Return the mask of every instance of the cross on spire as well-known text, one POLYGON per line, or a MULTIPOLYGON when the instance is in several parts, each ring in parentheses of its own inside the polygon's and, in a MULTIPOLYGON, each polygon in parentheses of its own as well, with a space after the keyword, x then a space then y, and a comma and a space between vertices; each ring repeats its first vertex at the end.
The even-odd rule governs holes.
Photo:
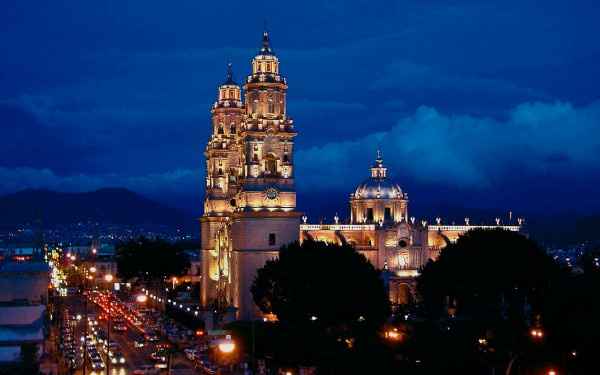
POLYGON ((266 21, 265 21, 263 34, 262 45, 260 52, 263 55, 271 55, 274 53, 273 52, 270 46, 270 42, 269 35, 266 24, 266 21))
POLYGON ((227 68, 226 79, 224 83, 224 84, 229 85, 234 85, 236 84, 233 78, 232 64, 230 61, 227 65, 227 68))

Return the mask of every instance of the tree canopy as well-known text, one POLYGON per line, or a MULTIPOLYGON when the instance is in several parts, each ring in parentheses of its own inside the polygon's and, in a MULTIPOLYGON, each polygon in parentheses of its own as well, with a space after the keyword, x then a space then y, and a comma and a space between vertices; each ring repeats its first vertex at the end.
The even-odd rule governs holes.
POLYGON ((264 267, 258 270, 257 276, 252 286, 252 292, 256 303, 264 313, 275 313, 282 323, 299 326, 316 324, 334 331, 352 330, 357 325, 378 328, 385 320, 389 312, 389 304, 386 291, 379 273, 364 256, 355 251, 352 247, 329 244, 323 242, 305 241, 301 244, 296 242, 282 248, 278 258, 267 262, 264 267))
POLYGON ((189 260, 181 248, 160 239, 150 239, 142 237, 137 239, 120 244, 117 248, 116 258, 119 277, 126 279, 134 277, 139 277, 148 280, 152 280, 161 279, 168 276, 176 276, 184 274, 190 266, 189 260))
POLYGON ((459 312, 482 316, 483 310, 490 312, 510 312, 511 308, 521 310, 525 302, 535 308, 541 297, 559 275, 559 268, 551 258, 531 240, 520 234, 500 229, 487 230, 475 229, 466 233, 455 242, 443 249, 437 261, 428 263, 424 268, 418 280, 418 289, 428 310, 435 314, 443 313, 442 307, 447 303, 456 302, 459 312))

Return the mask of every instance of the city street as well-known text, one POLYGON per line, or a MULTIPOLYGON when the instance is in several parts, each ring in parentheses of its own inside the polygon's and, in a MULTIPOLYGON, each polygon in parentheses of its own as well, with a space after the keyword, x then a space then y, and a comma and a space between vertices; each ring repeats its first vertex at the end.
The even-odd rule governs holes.
MULTIPOLYGON (((164 357, 157 361, 151 357, 158 350, 167 346, 173 347, 164 337, 158 337, 154 343, 144 339, 144 330, 133 324, 126 315, 115 310, 115 302, 111 301, 110 305, 103 305, 92 302, 94 298, 99 301, 96 293, 90 295, 86 308, 83 296, 76 296, 65 298, 65 307, 69 312, 70 316, 75 317, 70 324, 76 323, 73 335, 76 342, 81 342, 85 332, 86 309, 88 319, 90 323, 88 327, 88 337, 92 336, 93 347, 88 345, 92 352, 96 347, 104 369, 92 368, 92 359, 89 352, 86 362, 86 374, 97 375, 106 374, 106 368, 108 355, 105 349, 108 336, 110 336, 111 352, 122 354, 123 360, 112 363, 116 360, 111 357, 110 370, 110 375, 124 375, 133 374, 134 370, 145 370, 147 374, 160 373, 166 373, 168 358, 164 357), (162 363, 165 369, 154 369, 156 363, 162 363), (110 311, 110 332, 109 329, 109 309, 110 311)), ((200 374, 199 370, 195 370, 192 362, 188 360, 182 352, 172 352, 171 360, 172 373, 183 374, 200 374)), ((84 370, 80 368, 73 373, 77 375, 84 374, 84 370)))

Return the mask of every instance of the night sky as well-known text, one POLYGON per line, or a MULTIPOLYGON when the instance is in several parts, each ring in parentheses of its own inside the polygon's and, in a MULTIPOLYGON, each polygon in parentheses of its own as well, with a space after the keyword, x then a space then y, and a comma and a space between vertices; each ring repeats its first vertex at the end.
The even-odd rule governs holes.
POLYGON ((544 213, 576 210, 585 214, 600 210, 597 185, 600 181, 600 8, 597 1, 434 1, 220 1, 43 1, 3 0, 0 21, 0 194, 28 188, 46 188, 64 191, 86 191, 104 187, 124 187, 197 214, 201 212, 204 165, 203 151, 210 131, 210 108, 215 98, 217 85, 224 80, 227 61, 232 61, 238 83, 250 71, 250 60, 258 51, 265 21, 289 84, 288 111, 297 126, 296 166, 300 208, 316 215, 346 206, 348 195, 365 177, 379 147, 392 175, 409 195, 412 207, 446 207, 489 208, 544 213))

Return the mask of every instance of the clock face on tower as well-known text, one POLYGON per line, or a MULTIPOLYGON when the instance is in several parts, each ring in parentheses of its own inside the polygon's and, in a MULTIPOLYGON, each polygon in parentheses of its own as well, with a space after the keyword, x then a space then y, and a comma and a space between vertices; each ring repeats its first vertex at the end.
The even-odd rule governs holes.
POLYGON ((265 191, 265 195, 267 199, 273 200, 277 198, 279 194, 279 192, 274 188, 269 188, 265 191))

